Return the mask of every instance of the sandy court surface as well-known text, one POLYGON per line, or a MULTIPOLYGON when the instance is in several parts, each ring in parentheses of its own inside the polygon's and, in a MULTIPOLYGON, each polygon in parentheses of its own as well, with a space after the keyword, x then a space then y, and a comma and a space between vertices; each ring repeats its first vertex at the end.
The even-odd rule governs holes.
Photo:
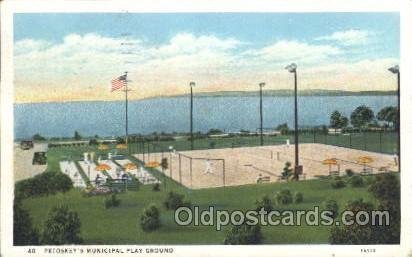
MULTIPOLYGON (((163 157, 168 159, 168 168, 163 171, 167 176, 171 177, 176 181, 190 188, 202 188, 241 185, 246 184, 255 184, 259 176, 267 177, 272 182, 278 182, 286 162, 290 162, 294 166, 294 145, 277 145, 273 146, 249 147, 217 149, 186 151, 176 153, 164 153, 163 157)), ((384 172, 383 170, 398 171, 399 169, 393 160, 395 156, 320 144, 301 144, 299 149, 300 155, 300 163, 303 167, 304 179, 312 179, 318 176, 324 176, 329 175, 329 170, 336 171, 340 170, 341 175, 345 174, 345 169, 351 169, 356 173, 360 173, 366 167, 358 162, 358 158, 364 156, 371 157, 374 161, 366 165, 375 173, 384 172), (322 164, 322 160, 336 158, 339 164, 330 166, 322 164)), ((162 156, 161 153, 151 153, 149 157, 146 153, 145 156, 145 161, 156 161, 160 163, 162 156)), ((142 154, 135 154, 136 158, 143 160, 142 154)))
POLYGON ((47 144, 35 143, 33 148, 27 150, 23 150, 20 148, 20 144, 15 143, 14 148, 14 181, 17 181, 32 177, 41 173, 45 171, 48 165, 32 165, 33 157, 35 152, 47 152, 47 144))

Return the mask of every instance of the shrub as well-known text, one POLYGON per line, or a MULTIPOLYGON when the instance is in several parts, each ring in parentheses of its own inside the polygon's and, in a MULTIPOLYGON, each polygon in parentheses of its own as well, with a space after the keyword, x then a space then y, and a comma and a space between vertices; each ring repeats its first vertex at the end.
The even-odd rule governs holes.
POLYGON ((345 171, 346 175, 350 177, 350 176, 354 175, 354 173, 352 169, 346 169, 345 171))
POLYGON ((179 208, 180 207, 190 207, 191 205, 192 204, 188 201, 185 202, 184 199, 184 195, 179 194, 172 191, 170 191, 164 203, 166 208, 166 209, 175 210, 179 208))
POLYGON ((289 189, 284 189, 276 193, 275 198, 276 199, 276 203, 280 205, 285 205, 289 204, 293 202, 293 198, 291 193, 289 189))
POLYGON ((224 244, 229 245, 250 245, 259 244, 262 242, 262 238, 261 229, 259 225, 248 225, 246 222, 242 224, 234 226, 229 230, 224 240, 224 244))
POLYGON ((70 178, 66 175, 60 172, 47 171, 28 179, 20 181, 15 184, 15 194, 16 198, 23 198, 54 194, 58 192, 66 192, 73 188, 73 184, 70 178))
POLYGON ((140 219, 140 222, 141 226, 144 231, 149 232, 155 230, 160 227, 160 213, 157 207, 153 205, 148 206, 150 207, 144 209, 140 219))
POLYGON ((303 194, 300 192, 296 192, 294 196, 294 201, 295 203, 299 203, 303 202, 303 194))
POLYGON ((379 202, 378 208, 382 210, 388 210, 390 214, 390 220, 389 222, 390 226, 379 226, 376 231, 377 235, 376 238, 378 239, 377 244, 399 244, 400 240, 400 217, 401 213, 400 206, 400 184, 399 180, 396 175, 392 174, 380 174, 376 176, 374 182, 369 186, 368 190, 379 202))
MULTIPOLYGON (((381 226, 374 226, 370 223, 366 225, 361 225, 356 222, 353 222, 352 225, 336 226, 332 228, 329 240, 333 244, 371 244, 379 244, 379 240, 383 236, 376 233, 376 228, 381 226)), ((349 202, 345 208, 345 210, 352 211, 353 213, 357 213, 360 211, 365 211, 369 213, 374 209, 374 206, 370 203, 365 202, 361 199, 355 201, 349 202)), ((347 217, 347 222, 354 221, 355 217, 347 217)))
POLYGON ((169 164, 168 163, 168 158, 162 158, 160 165, 163 171, 166 169, 168 169, 169 164))
POLYGON ((375 181, 375 180, 374 176, 366 176, 365 175, 364 180, 365 185, 370 185, 374 183, 375 181))
POLYGON ((331 183, 332 188, 337 189, 338 189, 342 188, 346 186, 345 182, 343 181, 341 177, 334 177, 334 178, 331 183))
POLYGON ((121 200, 117 198, 116 194, 114 193, 110 194, 112 195, 106 197, 104 201, 105 207, 107 209, 111 208, 112 207, 118 207, 120 204, 121 200))
POLYGON ((39 238, 38 231, 33 227, 31 218, 27 210, 23 209, 19 201, 15 201, 14 205, 13 218, 13 244, 17 246, 28 245, 37 245, 39 242, 39 238))
POLYGON ((55 207, 49 212, 48 217, 44 225, 44 228, 42 234, 42 244, 54 245, 73 244, 77 244, 82 243, 83 239, 80 236, 80 231, 81 223, 77 213, 71 210, 67 206, 64 205, 55 207))
POLYGON ((260 200, 257 200, 256 203, 256 207, 257 205, 256 211, 259 211, 263 208, 265 211, 269 212, 274 210, 273 204, 271 199, 266 195, 260 200))
POLYGON ((156 184, 153 184, 152 190, 155 191, 160 191, 160 184, 158 183, 154 183, 156 184))
POLYGON ((293 174, 292 170, 293 171, 291 167, 291 163, 290 162, 286 162, 285 164, 285 168, 284 166, 283 171, 281 175, 282 177, 282 179, 287 179, 293 174))
POLYGON ((349 180, 348 183, 353 187, 360 187, 364 186, 364 182, 362 177, 358 175, 354 175, 356 176, 352 176, 349 180))
POLYGON ((332 216, 331 217, 335 219, 337 217, 339 209, 339 207, 336 201, 331 199, 324 202, 324 209, 332 212, 332 216))

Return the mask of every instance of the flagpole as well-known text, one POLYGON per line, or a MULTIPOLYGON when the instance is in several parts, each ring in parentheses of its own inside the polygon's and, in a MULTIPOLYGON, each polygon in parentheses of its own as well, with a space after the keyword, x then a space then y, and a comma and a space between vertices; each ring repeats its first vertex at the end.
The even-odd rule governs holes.
POLYGON ((128 140, 128 89, 127 78, 127 74, 128 72, 126 70, 125 75, 125 107, 125 124, 126 140, 125 140, 127 148, 129 149, 128 140))

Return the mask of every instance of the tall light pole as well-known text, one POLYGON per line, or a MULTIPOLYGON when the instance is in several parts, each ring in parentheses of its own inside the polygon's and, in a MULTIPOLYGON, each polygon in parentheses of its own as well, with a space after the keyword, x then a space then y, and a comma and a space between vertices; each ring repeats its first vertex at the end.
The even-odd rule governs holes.
POLYGON ((196 85, 195 82, 191 82, 189 83, 190 89, 190 132, 191 150, 195 149, 194 148, 194 144, 193 131, 193 87, 196 85))
POLYGON ((298 125, 298 111, 297 90, 297 65, 294 63, 291 64, 285 67, 289 72, 294 74, 294 135, 295 155, 295 164, 294 175, 294 179, 298 180, 299 176, 302 172, 302 166, 299 165, 299 146, 298 125))
POLYGON ((265 84, 266 83, 262 82, 260 84, 259 82, 260 94, 260 145, 263 146, 263 106, 262 97, 263 93, 262 91, 265 84))
POLYGON ((400 142, 400 102, 400 70, 399 65, 396 65, 388 69, 392 73, 397 75, 397 89, 398 107, 398 147, 398 158, 399 170, 400 172, 401 166, 401 161, 400 142))

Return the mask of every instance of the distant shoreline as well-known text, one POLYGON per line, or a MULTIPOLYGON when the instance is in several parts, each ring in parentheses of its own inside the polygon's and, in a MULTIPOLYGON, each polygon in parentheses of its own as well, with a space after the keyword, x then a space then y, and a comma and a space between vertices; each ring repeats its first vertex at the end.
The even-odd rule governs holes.
MULTIPOLYGON (((325 97, 348 96, 382 96, 397 95, 397 91, 393 90, 387 91, 355 91, 333 90, 303 90, 298 92, 299 96, 311 97, 309 96, 318 97, 320 96, 325 97)), ((221 97, 259 97, 259 91, 220 91, 218 92, 206 92, 194 93, 194 97, 214 97, 212 98, 221 97)), ((76 100, 74 101, 63 101, 27 102, 15 102, 14 105, 36 104, 55 103, 67 103, 90 102, 121 102, 124 100, 76 100)), ((288 97, 293 96, 293 90, 266 90, 262 93, 264 97, 288 97)), ((171 98, 180 98, 189 96, 189 94, 179 94, 181 95, 161 96, 155 96, 138 99, 130 99, 130 101, 142 101, 154 99, 171 98)))

